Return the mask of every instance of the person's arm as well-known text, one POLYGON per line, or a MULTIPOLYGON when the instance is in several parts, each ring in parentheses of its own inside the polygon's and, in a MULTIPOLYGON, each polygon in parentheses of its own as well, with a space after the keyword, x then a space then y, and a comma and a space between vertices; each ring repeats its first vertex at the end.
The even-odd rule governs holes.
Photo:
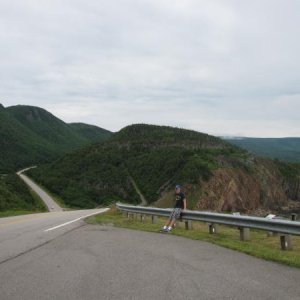
POLYGON ((186 198, 183 199, 184 208, 182 209, 186 210, 186 201, 187 203, 186 198))

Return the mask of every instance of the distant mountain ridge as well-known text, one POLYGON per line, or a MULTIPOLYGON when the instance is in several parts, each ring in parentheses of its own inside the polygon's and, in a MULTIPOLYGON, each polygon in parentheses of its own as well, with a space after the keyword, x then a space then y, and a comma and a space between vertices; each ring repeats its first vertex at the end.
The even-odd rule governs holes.
POLYGON ((235 145, 245 149, 254 153, 258 155, 293 162, 300 162, 300 138, 295 137, 279 138, 259 138, 237 137, 230 137, 228 138, 224 137, 225 140, 235 145))
POLYGON ((68 124, 57 118, 42 108, 22 105, 14 106, 4 108, 2 104, 0 107, 0 173, 5 173, 19 169, 30 165, 53 160, 66 153, 92 143, 102 141, 110 137, 111 132, 95 126, 84 124, 79 125, 73 124, 68 124))

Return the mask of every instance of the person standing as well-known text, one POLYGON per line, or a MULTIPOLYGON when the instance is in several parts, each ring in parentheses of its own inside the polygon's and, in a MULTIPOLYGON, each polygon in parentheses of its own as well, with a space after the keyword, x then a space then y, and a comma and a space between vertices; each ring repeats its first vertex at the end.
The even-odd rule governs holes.
POLYGON ((163 227, 162 230, 168 232, 170 232, 172 229, 177 219, 179 219, 182 211, 186 210, 186 197, 184 193, 182 192, 182 188, 180 185, 176 185, 175 188, 175 205, 173 210, 171 213, 169 218, 166 223, 163 227))

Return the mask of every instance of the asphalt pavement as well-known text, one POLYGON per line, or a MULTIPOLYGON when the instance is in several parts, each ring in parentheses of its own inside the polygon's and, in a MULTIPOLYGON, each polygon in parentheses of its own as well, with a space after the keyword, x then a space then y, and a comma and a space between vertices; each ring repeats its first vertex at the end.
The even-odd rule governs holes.
MULTIPOLYGON (((83 220, 86 216, 97 214, 104 212, 107 209, 94 209, 92 210, 83 210, 59 212, 43 213, 26 215, 4 218, 0 218, 0 269, 3 262, 7 261, 43 245, 51 241, 51 240, 85 224, 83 220)), ((0 293, 0 299, 2 299, 0 293)))
POLYGON ((1 300, 26 300, 45 299, 69 300, 127 299, 285 299, 300 299, 300 270, 275 263, 269 262, 211 244, 170 235, 142 232, 97 225, 87 225, 83 224, 53 238, 48 242, 25 253, 0 264, 0 290, 1 300))

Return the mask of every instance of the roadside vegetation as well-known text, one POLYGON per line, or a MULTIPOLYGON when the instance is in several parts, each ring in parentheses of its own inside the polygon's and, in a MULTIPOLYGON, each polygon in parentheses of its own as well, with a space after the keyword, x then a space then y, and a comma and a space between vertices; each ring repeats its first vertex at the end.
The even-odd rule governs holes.
POLYGON ((47 211, 46 207, 39 197, 31 190, 27 187, 25 183, 15 174, 10 174, 6 175, 0 175, 0 217, 4 217, 23 214, 30 213, 47 211))
MULTIPOLYGON (((231 249, 235 250, 260 258, 284 264, 295 267, 300 268, 300 237, 292 236, 293 246, 293 250, 289 251, 282 251, 280 248, 279 236, 267 237, 266 232, 258 230, 251 230, 251 236, 249 241, 241 241, 239 237, 239 232, 236 228, 220 225, 218 234, 209 234, 207 224, 200 222, 193 222, 193 230, 186 230, 184 222, 178 222, 176 228, 170 234, 192 239, 208 242, 231 249)), ((166 218, 158 218, 157 224, 152 224, 149 216, 145 218, 143 222, 141 222, 140 218, 128 218, 123 216, 121 212, 117 210, 114 205, 108 212, 88 218, 87 223, 92 224, 109 225, 124 228, 153 232, 160 234, 159 231, 165 222, 166 218)))

